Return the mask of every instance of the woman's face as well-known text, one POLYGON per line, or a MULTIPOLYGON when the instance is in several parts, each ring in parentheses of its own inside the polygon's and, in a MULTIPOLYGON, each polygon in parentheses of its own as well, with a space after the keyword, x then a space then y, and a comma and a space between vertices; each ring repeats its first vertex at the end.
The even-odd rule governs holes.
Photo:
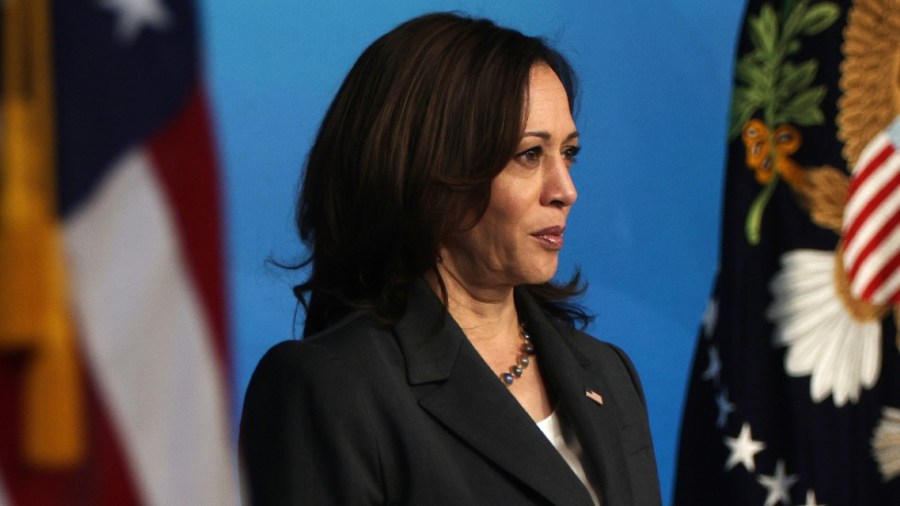
POLYGON ((474 227, 456 235, 441 250, 443 268, 469 288, 492 288, 509 285, 538 284, 549 281, 556 272, 568 213, 577 196, 569 171, 578 151, 579 138, 569 108, 567 93, 556 74, 546 65, 535 65, 531 71, 528 93, 527 116, 523 135, 514 156, 492 182, 490 201, 486 212, 474 227))

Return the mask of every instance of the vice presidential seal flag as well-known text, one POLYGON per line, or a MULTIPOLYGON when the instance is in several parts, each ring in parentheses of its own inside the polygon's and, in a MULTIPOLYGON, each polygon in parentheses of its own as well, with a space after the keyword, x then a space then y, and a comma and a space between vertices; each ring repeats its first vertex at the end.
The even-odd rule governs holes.
POLYGON ((682 425, 675 495, 677 505, 774 505, 884 506, 900 504, 900 362, 898 324, 900 317, 900 3, 895 0, 751 0, 747 5, 735 69, 718 277, 700 332, 682 425))
POLYGON ((196 13, 190 0, 7 0, 2 3, 2 105, 0 157, 0 504, 236 504, 236 481, 229 425, 228 371, 219 187, 198 60, 196 13))

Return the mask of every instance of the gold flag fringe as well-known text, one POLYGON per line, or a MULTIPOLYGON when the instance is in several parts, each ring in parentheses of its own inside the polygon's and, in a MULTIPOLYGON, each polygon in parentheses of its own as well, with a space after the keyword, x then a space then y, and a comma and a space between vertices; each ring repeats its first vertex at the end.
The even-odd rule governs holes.
POLYGON ((56 469, 74 465, 83 459, 85 449, 82 376, 79 364, 66 290, 62 235, 56 214, 56 196, 51 51, 51 20, 49 0, 8 0, 3 3, 3 82, 0 166, 0 352, 21 352, 28 361, 24 378, 23 405, 6 407, 22 412, 22 450, 26 461, 32 465, 56 469))

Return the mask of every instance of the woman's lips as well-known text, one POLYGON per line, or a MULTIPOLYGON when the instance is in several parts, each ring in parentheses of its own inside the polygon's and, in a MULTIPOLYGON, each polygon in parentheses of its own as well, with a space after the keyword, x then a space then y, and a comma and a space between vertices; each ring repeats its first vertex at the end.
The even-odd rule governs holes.
POLYGON ((563 239, 564 227, 557 226, 552 226, 530 234, 537 239, 546 247, 550 249, 557 250, 561 249, 564 243, 563 239))

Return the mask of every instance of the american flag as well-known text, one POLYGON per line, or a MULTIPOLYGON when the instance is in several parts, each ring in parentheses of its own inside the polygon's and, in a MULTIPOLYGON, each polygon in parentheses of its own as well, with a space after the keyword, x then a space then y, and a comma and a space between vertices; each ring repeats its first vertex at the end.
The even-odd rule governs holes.
POLYGON ((236 467, 229 420, 229 355, 226 324, 220 189, 198 55, 196 13, 192 2, 184 0, 8 0, 3 3, 3 185, 0 200, 0 418, 0 504, 234 504, 238 502, 236 467))

